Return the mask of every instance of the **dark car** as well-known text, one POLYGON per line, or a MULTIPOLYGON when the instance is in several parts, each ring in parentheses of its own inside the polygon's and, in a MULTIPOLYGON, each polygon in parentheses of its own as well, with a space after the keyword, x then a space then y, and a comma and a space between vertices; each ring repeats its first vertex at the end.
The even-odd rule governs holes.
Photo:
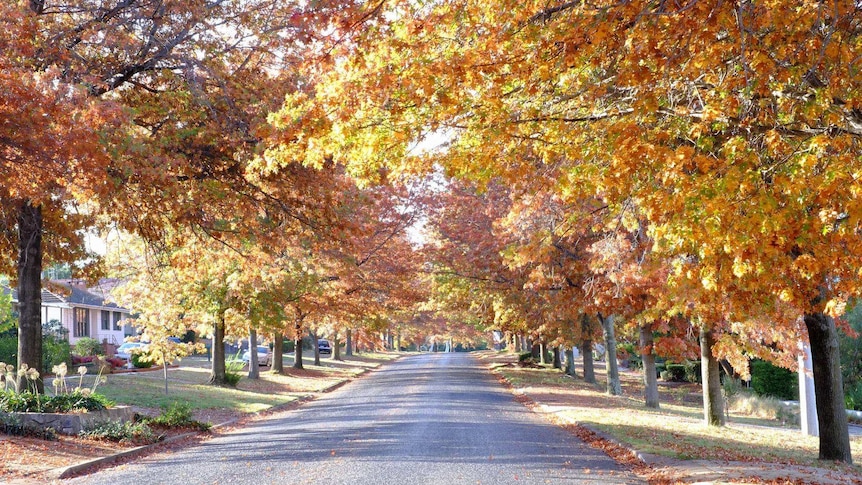
POLYGON ((318 346, 319 354, 331 354, 332 352, 332 348, 329 341, 325 339, 319 339, 318 342, 318 346))

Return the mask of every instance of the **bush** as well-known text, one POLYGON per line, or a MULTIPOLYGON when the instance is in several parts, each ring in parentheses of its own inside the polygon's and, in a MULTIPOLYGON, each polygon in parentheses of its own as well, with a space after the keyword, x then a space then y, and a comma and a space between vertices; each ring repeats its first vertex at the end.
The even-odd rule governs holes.
POLYGON ((788 400, 793 400, 798 398, 798 381, 797 374, 788 370, 774 365, 765 361, 757 359, 752 361, 751 370, 751 386, 755 393, 761 396, 772 396, 779 399, 788 400))
POLYGON ((174 402, 162 411, 158 417, 145 420, 149 425, 167 428, 185 428, 203 431, 209 430, 211 424, 198 421, 192 418, 191 407, 188 403, 174 402))
POLYGON ((144 359, 144 358, 140 352, 135 352, 131 354, 130 360, 135 368, 144 369, 153 367, 153 362, 144 359))
POLYGON ((725 399, 730 402, 738 395, 743 392, 743 387, 742 382, 740 379, 725 375, 721 380, 722 390, 725 399))
POLYGON ((76 341, 75 346, 75 353, 80 356, 104 355, 104 350, 101 343, 93 338, 85 337, 76 341))
POLYGON ((245 364, 240 357, 240 352, 236 352, 238 353, 230 359, 226 361, 226 368, 225 379, 227 384, 232 387, 236 387, 242 376, 242 371, 245 364))
POLYGON ((295 351, 295 342, 292 340, 283 340, 283 353, 291 353, 295 351))
POLYGON ((686 382, 686 364, 681 364, 665 363, 665 370, 660 373, 662 380, 669 382, 686 382))
MULTIPOLYGON (((62 363, 71 364, 71 346, 67 340, 51 335, 46 335, 43 339, 43 369, 47 370, 62 363)), ((0 361, 3 361, 1 357, 0 361)))
POLYGON ((148 444, 159 441, 160 437, 156 436, 147 424, 143 422, 136 423, 115 421, 111 422, 101 423, 89 429, 82 431, 79 435, 86 438, 112 441, 121 443, 148 444))
POLYGON ((17 344, 18 346, 17 336, 4 336, 0 338, 0 362, 13 363, 17 363, 17 344))
POLYGON ((862 383, 857 383, 849 388, 845 388, 845 402, 846 408, 851 410, 862 411, 862 383))
POLYGON ((692 383, 702 383, 701 365, 700 361, 695 360, 693 361, 687 361, 685 364, 685 381, 692 383))
POLYGON ((113 405, 111 401, 99 394, 77 391, 67 394, 61 394, 54 396, 33 393, 29 391, 22 392, 17 394, 9 390, 0 392, 0 412, 29 412, 52 413, 66 413, 79 410, 94 411, 103 410, 113 405))

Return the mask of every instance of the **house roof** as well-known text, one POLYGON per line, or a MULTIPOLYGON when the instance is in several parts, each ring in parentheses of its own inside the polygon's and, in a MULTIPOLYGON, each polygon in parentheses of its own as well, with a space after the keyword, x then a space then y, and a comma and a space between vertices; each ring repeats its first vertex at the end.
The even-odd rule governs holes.
MULTIPOLYGON (((86 287, 82 280, 67 280, 51 280, 44 283, 41 292, 42 303, 51 306, 83 306, 98 307, 116 310, 129 311, 108 300, 111 291, 122 282, 115 279, 102 279, 94 287, 86 287)), ((3 286, 2 291, 6 293, 11 293, 13 302, 18 302, 18 295, 16 289, 3 286)))

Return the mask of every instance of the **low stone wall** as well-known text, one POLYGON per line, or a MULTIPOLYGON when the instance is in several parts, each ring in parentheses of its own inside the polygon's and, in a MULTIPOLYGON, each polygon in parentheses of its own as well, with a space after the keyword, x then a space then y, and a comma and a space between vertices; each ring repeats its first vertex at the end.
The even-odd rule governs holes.
POLYGON ((82 431, 104 422, 119 421, 124 422, 133 420, 134 413, 130 407, 123 406, 104 410, 79 413, 21 413, 15 412, 6 414, 19 420, 20 425, 40 429, 52 428, 59 433, 69 435, 76 435, 82 431))

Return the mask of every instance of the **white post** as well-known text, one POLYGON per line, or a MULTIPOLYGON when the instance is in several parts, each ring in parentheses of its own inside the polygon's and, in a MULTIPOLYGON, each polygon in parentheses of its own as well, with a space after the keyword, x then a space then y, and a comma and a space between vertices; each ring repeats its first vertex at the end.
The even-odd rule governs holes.
POLYGON ((801 430, 803 434, 810 436, 819 436, 819 427, 817 419, 817 414, 812 364, 812 357, 809 344, 802 340, 799 345, 802 351, 799 357, 798 369, 800 404, 800 412, 801 430))

